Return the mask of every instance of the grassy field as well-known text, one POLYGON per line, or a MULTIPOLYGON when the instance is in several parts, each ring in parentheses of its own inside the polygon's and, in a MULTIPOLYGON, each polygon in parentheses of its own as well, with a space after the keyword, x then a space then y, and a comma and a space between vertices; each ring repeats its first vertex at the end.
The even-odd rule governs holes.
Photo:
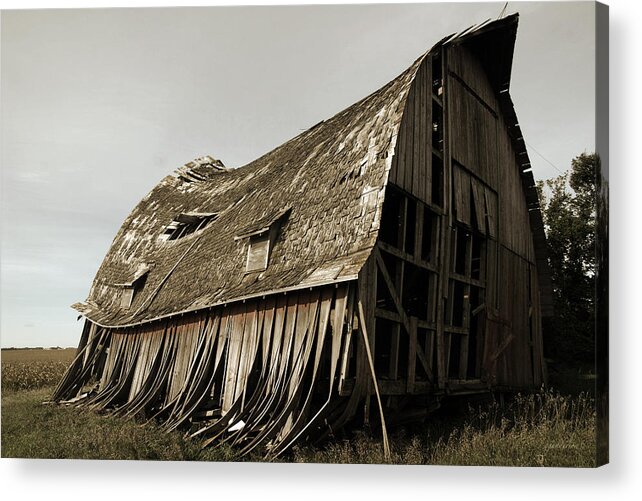
MULTIPOLYGON (((493 403, 456 411, 446 408, 436 414, 426 423, 409 428, 391 430, 392 464, 495 465, 526 466, 593 466, 595 450, 595 414, 592 399, 584 393, 577 395, 562 395, 550 390, 542 393, 518 397, 503 407, 493 403)), ((51 395, 54 386, 73 356, 73 350, 2 350, 2 457, 224 461, 237 461, 234 451, 225 447, 203 449, 199 441, 187 439, 180 433, 163 433, 155 425, 136 422, 77 408, 43 404, 51 395)), ((319 448, 299 447, 282 460, 298 462, 336 463, 385 463, 380 440, 360 429, 319 448)), ((262 457, 254 456, 243 460, 258 461, 262 457)))

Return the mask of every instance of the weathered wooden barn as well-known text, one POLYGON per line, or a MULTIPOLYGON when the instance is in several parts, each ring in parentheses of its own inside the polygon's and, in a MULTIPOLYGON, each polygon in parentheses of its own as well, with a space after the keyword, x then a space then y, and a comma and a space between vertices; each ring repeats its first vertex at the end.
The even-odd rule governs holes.
POLYGON ((95 278, 87 300, 73 306, 86 318, 76 358, 57 388, 54 400, 162 420, 166 429, 187 428, 210 443, 231 442, 245 453, 257 448, 274 457, 300 439, 324 436, 353 419, 385 420, 398 416, 404 409, 429 410, 450 395, 532 388, 545 382, 541 320, 550 310, 544 231, 532 171, 508 90, 518 18, 515 14, 443 39, 397 78, 354 105, 315 126, 242 168, 230 169, 211 157, 195 159, 161 181, 136 207, 122 225, 95 278))

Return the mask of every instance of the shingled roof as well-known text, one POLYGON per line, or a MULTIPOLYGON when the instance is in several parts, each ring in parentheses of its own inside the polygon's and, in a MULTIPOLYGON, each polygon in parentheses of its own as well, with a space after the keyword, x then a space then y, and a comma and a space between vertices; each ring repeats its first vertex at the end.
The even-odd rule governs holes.
MULTIPOLYGON (((162 180, 133 210, 120 229, 94 280, 88 299, 73 306, 95 323, 107 327, 125 327, 233 301, 287 290, 355 279, 370 253, 377 237, 385 188, 407 95, 414 77, 427 52, 401 75, 369 96, 243 167, 227 170, 220 161, 207 156, 190 162, 162 180), (266 270, 249 273, 245 271, 249 234, 263 230, 280 217, 282 221, 266 270), (162 237, 177 216, 208 214, 208 223, 185 237, 172 240, 162 237), (121 306, 122 284, 131 284, 136 279, 145 284, 134 296, 129 309, 121 306)), ((448 43, 469 38, 475 32, 482 35, 496 22, 469 29, 448 39, 448 43)))
POLYGON ((99 325, 114 327, 140 323, 161 317, 276 291, 354 279, 367 258, 376 239, 385 185, 408 90, 422 57, 400 76, 361 101, 303 133, 247 165, 236 169, 225 169, 220 162, 207 157, 191 162, 165 178, 143 199, 124 222, 98 272, 86 302, 73 306, 99 325), (250 229, 270 222, 287 210, 290 214, 283 223, 272 251, 268 267, 264 272, 245 273, 248 238, 239 238, 250 229), (217 217, 199 231, 180 239, 166 240, 161 237, 168 226, 177 216, 186 213, 214 213, 217 217), (121 309, 119 284, 130 282, 141 265, 149 268, 144 287, 135 295, 130 308, 121 309))

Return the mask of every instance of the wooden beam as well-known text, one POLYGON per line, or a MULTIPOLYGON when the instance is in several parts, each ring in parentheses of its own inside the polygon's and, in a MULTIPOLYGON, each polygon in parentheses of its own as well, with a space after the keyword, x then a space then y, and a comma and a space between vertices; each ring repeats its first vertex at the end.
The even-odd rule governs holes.
POLYGON ((403 378, 399 380, 391 381, 379 381, 380 390, 383 395, 407 395, 407 389, 406 382, 403 378))
POLYGON ((369 343, 369 338, 366 325, 367 323, 361 298, 358 299, 358 310, 360 321, 360 329, 362 333, 365 350, 372 377, 372 381, 374 388, 378 404, 382 429, 384 456, 386 460, 390 460, 390 450, 387 433, 384 413, 379 390, 373 361, 369 343))
MULTIPOLYGON (((375 308, 375 317, 384 319, 392 321, 392 322, 401 323, 401 319, 398 313, 383 309, 379 308, 375 308)), ((433 322, 417 319, 417 324, 419 328, 429 329, 432 330, 436 329, 436 324, 433 322)))
POLYGON ((420 262, 421 260, 423 237, 424 215, 424 207, 422 202, 417 202, 415 205, 415 243, 413 251, 414 262, 420 262))
POLYGON ((436 368, 433 365, 434 355, 436 336, 436 330, 429 330, 427 337, 427 347, 426 345, 427 352, 427 356, 428 360, 427 361, 430 368, 430 372, 429 376, 432 382, 435 382, 435 378, 434 376, 436 368))
POLYGON ((444 327, 445 332, 453 333, 461 335, 468 335, 469 333, 468 329, 464 327, 448 326, 448 325, 444 327))
POLYGON ((379 269, 385 281, 396 308, 400 317, 401 322, 408 333, 411 331, 410 322, 402 305, 401 300, 394 285, 378 248, 375 247, 374 251, 379 269))
MULTIPOLYGON (((450 125, 449 113, 450 106, 448 78, 443 78, 442 121, 444 131, 443 154, 436 152, 437 156, 442 159, 443 169, 442 175, 443 211, 440 220, 441 236, 440 240, 438 286, 437 309, 437 361, 438 387, 444 388, 446 383, 446 373, 447 357, 444 327, 444 302, 448 295, 448 281, 450 250, 450 239, 449 230, 451 226, 452 211, 450 205, 451 190, 450 125)), ((446 50, 442 48, 441 53, 442 75, 446 75, 446 50)), ((433 151, 438 150, 433 143, 433 151)), ((435 122, 436 117, 432 117, 435 122)))
POLYGON ((511 343, 515 338, 514 334, 511 333, 506 339, 505 338, 495 352, 491 355, 489 359, 491 363, 497 360, 497 359, 501 354, 511 343))
POLYGON ((397 321, 393 326, 391 341, 391 345, 389 367, 389 378, 392 380, 397 380, 398 376, 398 366, 399 350, 400 332, 401 326, 397 321))
POLYGON ((400 259, 411 263, 419 267, 435 273, 438 271, 437 267, 427 261, 422 260, 419 254, 419 257, 411 255, 384 242, 380 240, 377 242, 377 246, 382 250, 400 259))
POLYGON ((434 378, 433 373, 431 369, 429 360, 426 356, 422 347, 418 345, 416 347, 416 355, 425 370, 429 380, 434 383, 434 378))
POLYGON ((398 313, 387 310, 380 308, 376 308, 375 313, 375 317, 384 319, 389 320, 393 322, 400 323, 401 319, 398 313))
MULTIPOLYGON (((369 335, 368 344, 368 348, 372 353, 376 353, 375 324, 375 320, 377 272, 377 266, 373 257, 371 255, 359 272, 358 290, 357 295, 359 303, 363 303, 364 314, 363 319, 357 315, 357 323, 364 321, 368 323, 363 327, 369 335)), ((368 377, 368 362, 366 358, 367 354, 364 350, 360 350, 358 364, 357 378, 362 378, 366 385, 369 395, 372 391, 372 386, 367 383, 368 377)))
POLYGON ((409 342, 408 357, 407 384, 407 392, 412 393, 414 389, 415 376, 416 370, 416 361, 418 349, 417 342, 417 318, 411 315, 410 320, 409 342))
POLYGON ((474 309, 471 313, 471 317, 473 317, 477 315, 486 308, 486 304, 484 303, 482 303, 474 309))
MULTIPOLYGON (((409 319, 404 309, 395 287, 385 265, 378 248, 375 247, 376 262, 387 286, 394 302, 405 330, 410 336, 412 331, 412 327, 409 319)), ((421 347, 417 347, 417 355, 427 372, 429 372, 429 367, 427 363, 427 359, 421 347)))
MULTIPOLYGON (((459 373, 460 379, 466 379, 467 373, 470 336, 466 335, 461 340, 461 345, 459 373)), ((463 310, 463 326, 470 334, 470 305, 471 285, 467 283, 464 287, 463 310)), ((472 270, 472 235, 470 232, 466 232, 465 270, 465 274, 467 278, 470 278, 472 270)))
POLYGON ((423 84, 422 107, 421 111, 422 117, 422 122, 423 157, 421 160, 421 168, 425 170, 426 174, 425 179, 425 200, 432 200, 432 156, 430 150, 431 144, 430 139, 432 132, 432 57, 425 59, 423 64, 424 68, 423 84))
POLYGON ((341 357, 339 376, 338 390, 340 394, 344 391, 344 389, 348 375, 349 361, 352 348, 352 309, 354 290, 353 288, 349 288, 347 298, 342 300, 341 309, 337 311, 337 307, 335 304, 335 313, 333 319, 333 331, 342 332, 345 324, 345 317, 343 316, 346 312, 349 320, 349 325, 347 329, 343 351, 341 357), (337 315, 339 311, 342 312, 341 316, 337 315))

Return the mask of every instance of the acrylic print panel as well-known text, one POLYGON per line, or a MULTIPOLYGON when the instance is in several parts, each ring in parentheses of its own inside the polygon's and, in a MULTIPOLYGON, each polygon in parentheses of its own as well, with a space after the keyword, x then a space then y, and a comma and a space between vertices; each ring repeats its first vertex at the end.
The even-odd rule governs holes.
POLYGON ((2 16, 2 95, 5 156, 3 210, 2 314, 3 457, 594 467, 608 462, 607 284, 608 132, 595 126, 606 112, 608 91, 595 75, 607 76, 608 10, 598 3, 365 5, 53 10, 7 11, 2 16))

